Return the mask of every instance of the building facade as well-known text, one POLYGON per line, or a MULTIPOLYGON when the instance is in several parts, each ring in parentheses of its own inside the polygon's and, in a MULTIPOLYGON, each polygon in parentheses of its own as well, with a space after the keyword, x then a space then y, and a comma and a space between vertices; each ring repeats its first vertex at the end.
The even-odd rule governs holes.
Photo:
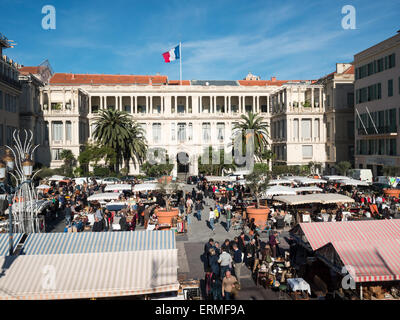
POLYGON ((18 78, 19 77, 18 64, 4 54, 3 56, 3 50, 11 47, 10 43, 6 37, 0 34, 0 145, 12 145, 12 135, 14 130, 19 128, 19 97, 22 91, 22 88, 18 78))
POLYGON ((354 56, 355 72, 355 120, 356 126, 355 133, 356 147, 355 162, 356 168, 365 168, 372 169, 374 175, 384 175, 384 167, 400 167, 400 143, 399 139, 400 109, 400 32, 394 36, 379 43, 359 53, 354 56))
POLYGON ((271 106, 272 108, 271 123, 272 150, 275 155, 274 164, 281 165, 308 165, 310 162, 319 163, 323 168, 326 162, 325 151, 326 140, 324 119, 325 107, 324 89, 322 85, 307 83, 303 84, 285 84, 271 96, 271 106))
POLYGON ((324 120, 326 127, 326 172, 333 174, 335 173, 335 164, 342 161, 349 161, 354 167, 354 65, 347 63, 337 63, 335 71, 319 79, 316 83, 324 86, 325 102, 325 111, 324 120))

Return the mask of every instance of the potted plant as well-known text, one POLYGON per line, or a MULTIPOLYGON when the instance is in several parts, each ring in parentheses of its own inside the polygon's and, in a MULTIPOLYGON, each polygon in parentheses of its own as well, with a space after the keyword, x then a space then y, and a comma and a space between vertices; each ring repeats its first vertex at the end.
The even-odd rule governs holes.
POLYGON ((260 203, 260 199, 263 192, 267 189, 269 181, 270 180, 268 166, 267 164, 260 163, 255 165, 252 173, 246 176, 246 183, 257 200, 255 206, 250 206, 246 208, 246 212, 249 219, 250 220, 254 218, 255 224, 261 228, 265 228, 268 217, 270 210, 267 206, 262 206, 260 203))
POLYGON ((173 194, 177 191, 179 186, 177 183, 173 183, 167 182, 167 179, 163 179, 163 181, 159 183, 160 190, 163 195, 163 199, 165 200, 165 208, 156 209, 155 212, 158 218, 159 224, 168 224, 172 226, 172 220, 178 216, 179 212, 178 208, 171 208, 171 202, 173 194))

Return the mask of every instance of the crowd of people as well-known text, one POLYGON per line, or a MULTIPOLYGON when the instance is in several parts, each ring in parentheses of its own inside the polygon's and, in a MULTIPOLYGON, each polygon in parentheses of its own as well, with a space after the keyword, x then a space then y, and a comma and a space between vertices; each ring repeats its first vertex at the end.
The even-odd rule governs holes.
POLYGON ((240 290, 241 286, 240 277, 243 266, 249 269, 254 277, 260 267, 264 264, 269 264, 275 259, 283 254, 279 247, 279 233, 275 230, 269 237, 266 243, 260 240, 258 233, 248 236, 243 232, 232 240, 226 239, 222 245, 221 245, 211 237, 204 247, 203 260, 205 271, 206 295, 208 299, 215 300, 229 300, 235 297, 240 290))

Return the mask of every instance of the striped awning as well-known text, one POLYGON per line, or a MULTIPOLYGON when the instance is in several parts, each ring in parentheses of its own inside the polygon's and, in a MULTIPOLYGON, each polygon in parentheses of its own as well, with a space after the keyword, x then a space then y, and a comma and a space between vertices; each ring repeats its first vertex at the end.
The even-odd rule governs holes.
POLYGON ((0 265, 8 265, 0 279, 0 299, 46 300, 53 299, 68 299, 114 297, 148 294, 162 292, 177 291, 179 287, 177 276, 177 249, 166 249, 164 250, 153 250, 121 252, 37 255, 21 255, 17 257, 0 257, 0 265))
POLYGON ((396 219, 387 219, 383 220, 348 221, 334 222, 302 223, 299 224, 298 236, 304 237, 314 251, 330 242, 332 243, 336 241, 371 241, 380 242, 384 240, 391 240, 396 239, 400 240, 400 220, 396 219))
MULTIPOLYGON (((4 256, 9 254, 9 234, 7 233, 1 233, 0 236, 0 256, 4 256)), ((15 249, 17 245, 21 239, 23 235, 22 233, 17 233, 19 234, 13 234, 13 248, 15 249)))
POLYGON ((108 252, 122 252, 150 250, 176 249, 175 237, 175 233, 169 229, 164 231, 153 231, 99 232, 58 233, 41 233, 28 235, 23 247, 23 255, 71 254, 103 253, 108 252))
POLYGON ((366 282, 395 281, 400 280, 400 239, 390 239, 392 240, 366 241, 333 241, 315 252, 334 264, 332 257, 331 250, 335 250, 341 261, 341 265, 346 267, 347 272, 351 275, 355 282, 366 282))

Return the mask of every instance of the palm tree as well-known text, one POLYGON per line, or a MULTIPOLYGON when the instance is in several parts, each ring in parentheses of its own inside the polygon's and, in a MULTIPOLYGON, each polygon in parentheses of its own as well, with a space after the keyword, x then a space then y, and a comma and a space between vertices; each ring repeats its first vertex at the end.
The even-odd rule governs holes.
POLYGON ((126 147, 123 152, 123 156, 125 163, 125 168, 127 173, 129 173, 129 162, 131 158, 136 169, 136 163, 142 164, 146 157, 147 147, 147 143, 144 130, 136 121, 130 122, 129 131, 129 137, 127 142, 126 140, 126 147))
POLYGON ((116 154, 116 158, 115 171, 117 172, 128 147, 131 142, 132 126, 132 121, 128 113, 117 110, 106 109, 104 110, 99 110, 98 116, 94 118, 96 127, 93 133, 93 136, 101 145, 109 147, 115 150, 116 154))
POLYGON ((268 123, 264 122, 262 116, 250 112, 246 115, 241 115, 241 121, 234 125, 233 129, 235 133, 233 139, 235 140, 241 136, 242 140, 242 152, 245 152, 247 142, 252 136, 254 140, 254 155, 258 161, 269 158, 271 156, 271 152, 268 148, 269 144, 267 140, 269 136, 268 129, 268 123), (246 133, 246 130, 252 130, 252 133, 246 133))

